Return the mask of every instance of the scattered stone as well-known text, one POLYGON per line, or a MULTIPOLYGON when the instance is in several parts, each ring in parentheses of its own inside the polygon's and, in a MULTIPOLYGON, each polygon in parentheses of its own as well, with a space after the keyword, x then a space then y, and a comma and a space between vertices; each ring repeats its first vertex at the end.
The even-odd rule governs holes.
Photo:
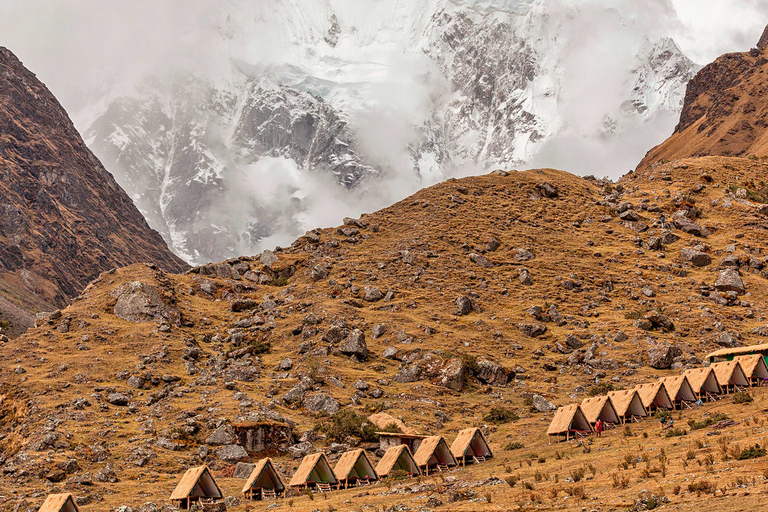
POLYGON ((316 282, 321 280, 327 278, 329 274, 329 270, 324 266, 320 265, 317 265, 312 268, 310 275, 311 279, 316 282))
POLYGON ((461 391, 465 382, 466 370, 464 362, 458 358, 452 358, 447 363, 440 371, 439 384, 444 387, 457 391, 461 391))
POLYGON ((255 300, 248 298, 233 300, 230 305, 231 311, 236 312, 240 312, 255 309, 258 304, 255 300))
POLYGON ((714 285, 716 289, 727 292, 730 291, 736 292, 737 295, 742 295, 746 293, 744 284, 740 277, 737 269, 728 268, 721 271, 714 285))
POLYGON ((256 465, 250 463, 238 462, 235 467, 235 469, 232 477, 238 479, 244 480, 248 478, 256 465))
POLYGON ((216 429, 205 439, 205 443, 212 446, 220 446, 232 444, 236 443, 236 438, 234 430, 230 425, 221 425, 216 429))
POLYGON ((730 333, 726 331, 722 333, 716 338, 715 343, 722 347, 727 348, 735 348, 741 346, 740 341, 730 333))
POLYGON ((554 185, 548 182, 537 183, 536 188, 542 196, 549 198, 555 198, 559 196, 558 188, 554 185))
POLYGON ((532 395, 533 406, 537 411, 542 412, 549 412, 553 411, 558 408, 549 401, 543 397, 537 394, 532 395))
POLYGON ((242 446, 234 444, 220 446, 215 453, 217 458, 226 462, 233 463, 248 460, 248 455, 246 451, 242 446))
POLYGON ((364 300, 368 302, 374 302, 380 300, 384 298, 384 294, 380 290, 380 289, 374 286, 366 286, 364 289, 364 300))
POLYGON ((685 248, 681 250, 682 257, 688 261, 694 266, 699 267, 708 266, 711 262, 711 257, 707 254, 701 251, 689 248, 685 248))
POLYGON ((107 402, 113 405, 121 406, 125 406, 129 404, 130 399, 127 395, 120 393, 115 392, 108 395, 107 398, 107 402))
POLYGON ((474 253, 470 253, 469 257, 472 262, 484 268, 492 268, 494 265, 485 257, 481 255, 474 253))
POLYGON ((526 286, 530 286, 534 284, 534 282, 529 271, 529 270, 525 268, 520 270, 519 278, 522 285, 526 286))
POLYGON ((323 413, 331 415, 337 412, 341 407, 338 401, 327 395, 319 392, 318 394, 305 398, 302 403, 305 409, 310 412, 317 413, 323 413))
POLYGON ((157 321, 170 321, 175 324, 179 324, 180 316, 178 311, 165 303, 157 287, 138 281, 134 281, 122 285, 110 292, 111 296, 117 299, 113 310, 115 315, 127 321, 135 323, 143 323, 157 321))
POLYGON ((376 339, 382 336, 386 331, 386 326, 383 324, 377 324, 373 326, 372 331, 372 339, 376 339))
POLYGON ((520 323, 518 326, 519 330, 525 335, 531 337, 537 337, 542 335, 546 333, 547 329, 546 325, 539 323, 520 323))
POLYGON ((647 352, 649 366, 656 369, 670 369, 676 358, 682 355, 681 349, 675 346, 667 345, 658 345, 648 349, 647 352))
POLYGON ((520 262, 527 261, 534 259, 534 254, 530 251, 526 249, 520 248, 515 251, 515 259, 520 262))
POLYGON ((469 297, 465 296, 461 296, 456 299, 457 311, 453 314, 460 316, 468 315, 474 309, 472 301, 469 297))
POLYGON ((340 343, 338 349, 343 355, 353 356, 362 361, 366 360, 368 357, 368 350, 363 331, 359 329, 354 329, 345 340, 340 343))

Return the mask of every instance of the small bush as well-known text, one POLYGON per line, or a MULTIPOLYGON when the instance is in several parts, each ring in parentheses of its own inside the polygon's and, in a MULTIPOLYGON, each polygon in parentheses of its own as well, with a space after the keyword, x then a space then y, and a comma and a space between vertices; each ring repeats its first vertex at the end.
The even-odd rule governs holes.
POLYGON ((522 485, 524 489, 529 490, 533 490, 534 488, 533 484, 527 481, 523 481, 521 485, 522 485))
POLYGON ((286 286, 288 283, 288 279, 284 277, 280 277, 280 278, 275 279, 267 283, 266 284, 270 286, 281 287, 286 286))
POLYGON ((258 355, 268 353, 271 351, 271 345, 268 341, 258 340, 251 340, 248 345, 253 348, 251 354, 258 355))
POLYGON ((575 469, 571 471, 571 477, 574 482, 577 483, 585 476, 586 472, 585 468, 581 467, 575 469))
POLYGON ((609 392, 614 390, 614 384, 607 382, 592 386, 588 392, 588 396, 598 396, 605 395, 609 392))
POLYGON ((613 473, 611 476, 613 481, 613 485, 615 488, 624 489, 628 487, 629 483, 629 478, 621 475, 617 473, 613 473))
POLYGON ((738 456, 738 460, 744 460, 757 458, 762 457, 766 455, 766 449, 757 444, 756 443, 753 447, 747 448, 742 451, 738 456))
POLYGON ((723 413, 718 413, 714 415, 705 418, 700 421, 696 421, 692 419, 688 421, 688 425, 692 431, 708 427, 717 423, 721 421, 729 419, 728 416, 723 413))
POLYGON ((509 476, 505 478, 505 480, 510 487, 515 487, 516 483, 520 480, 517 476, 513 475, 509 475, 509 476))
POLYGON ((699 480, 701 481, 693 482, 688 484, 688 488, 689 492, 694 493, 708 493, 713 492, 717 488, 713 482, 706 480, 699 480))
POLYGON ((733 399, 734 404, 741 404, 753 402, 753 397, 746 391, 742 391, 734 394, 733 399))
POLYGON ((502 424, 518 420, 520 416, 513 411, 502 407, 493 407, 484 417, 484 421, 497 424, 502 424))
POLYGON ((683 436, 687 435, 687 431, 683 429, 677 428, 673 428, 675 429, 668 430, 665 435, 666 438, 676 437, 683 436))
POLYGON ((343 442, 347 436, 351 436, 356 437, 366 442, 376 441, 376 428, 364 417, 359 415, 350 409, 341 409, 333 415, 322 419, 315 427, 315 430, 325 433, 328 438, 337 442, 343 442))

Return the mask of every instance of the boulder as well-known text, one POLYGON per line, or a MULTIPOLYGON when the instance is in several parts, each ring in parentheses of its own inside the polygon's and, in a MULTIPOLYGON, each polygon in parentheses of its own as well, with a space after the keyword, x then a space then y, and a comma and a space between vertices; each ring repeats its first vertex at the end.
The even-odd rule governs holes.
POLYGON ((653 323, 648 320, 644 318, 643 318, 635 320, 633 325, 637 328, 645 331, 649 331, 653 329, 653 323))
POLYGON ((675 227, 686 233, 701 237, 705 237, 709 236, 708 230, 689 218, 687 212, 680 210, 673 215, 672 222, 675 227))
POLYGON ((372 286, 366 286, 364 289, 364 300, 369 302, 373 302, 378 301, 384 298, 384 294, 380 290, 378 287, 372 286))
POLYGON ((385 359, 395 359, 395 358, 397 354, 397 348, 393 347, 388 347, 383 351, 382 356, 385 359))
POLYGON ((741 346, 741 344, 738 339, 728 332, 723 332, 715 339, 715 343, 722 347, 727 348, 735 348, 741 346))
POLYGON ((640 216, 633 210, 627 210, 622 213, 619 216, 620 219, 626 221, 632 222, 636 222, 640 220, 640 216))
POLYGON ((457 391, 461 391, 465 382, 466 368, 463 360, 456 358, 451 358, 440 371, 439 384, 444 387, 457 391))
POLYGON ((107 402, 113 405, 124 406, 128 405, 130 398, 126 394, 115 392, 117 393, 112 393, 107 396, 107 402))
POLYGON ((485 384, 492 385, 503 386, 507 384, 509 380, 509 372, 504 367, 497 363, 484 359, 477 360, 477 379, 485 384))
POLYGON ((675 346, 667 345, 658 345, 647 349, 648 365, 656 369, 670 369, 676 358, 682 355, 681 349, 675 346))
POLYGON ((321 265, 315 265, 310 272, 310 276, 313 281, 319 281, 328 277, 329 271, 325 266, 321 265))
POLYGON ((534 254, 530 251, 526 249, 520 248, 515 251, 515 259, 520 262, 527 261, 534 259, 534 254))
POLYGON ((398 373, 393 377, 393 381, 399 383, 404 383, 415 382, 420 379, 422 370, 421 366, 417 363, 411 363, 409 364, 402 364, 399 368, 398 373))
POLYGON ((226 462, 233 463, 248 460, 248 455, 246 451, 242 446, 234 444, 220 446, 215 453, 217 458, 226 462))
POLYGON ((331 397, 323 393, 317 393, 319 394, 304 398, 302 404, 307 411, 315 413, 323 413, 331 415, 337 412, 341 407, 338 401, 331 397))
POLYGON ((721 271, 714 285, 717 290, 724 291, 731 291, 736 292, 738 296, 746 293, 744 284, 740 277, 737 269, 728 268, 721 271))
POLYGON ((537 411, 542 412, 549 412, 553 411, 557 409, 557 407, 549 401, 543 397, 537 394, 532 395, 533 406, 537 411))
POLYGON ((568 334, 566 337, 566 345, 572 349, 578 349, 582 347, 583 346, 583 342, 577 338, 577 337, 572 334, 568 334))
POLYGON ((359 360, 363 361, 368 358, 368 350, 363 331, 359 329, 354 329, 345 340, 344 340, 339 344, 338 349, 342 354, 350 356, 356 356, 359 360))
POLYGON ((274 264, 278 262, 278 258, 276 254, 270 250, 266 250, 262 252, 260 258, 260 262, 267 267, 271 269, 274 264))
POLYGON ((325 332, 322 339, 330 343, 335 344, 340 342, 346 338, 349 334, 349 329, 342 325, 338 324, 334 324, 325 332))
POLYGON ((371 335, 373 339, 376 339, 382 336, 386 331, 386 326, 383 324, 377 324, 372 327, 372 333, 371 335))
POLYGON ((669 245, 674 243, 681 239, 680 238, 679 236, 669 231, 665 231, 661 236, 661 241, 663 245, 669 245))
POLYGON ((469 297, 465 296, 461 296, 456 299, 457 310, 454 314, 459 316, 468 315, 474 309, 472 301, 469 297))
POLYGON ((547 332, 547 328, 544 324, 538 323, 520 323, 517 328, 525 335, 531 337, 537 337, 542 335, 547 332))
POLYGON ((528 269, 522 269, 519 274, 519 278, 522 285, 526 286, 530 286, 534 284, 533 280, 530 273, 528 269))
POLYGON ((537 183, 536 188, 541 195, 547 198, 555 198, 559 196, 558 188, 554 185, 548 182, 537 183))
POLYGON ((291 456, 295 459, 301 459, 310 454, 316 451, 314 446, 308 441, 304 441, 295 445, 289 446, 287 450, 291 456))
POLYGON ((469 257, 472 262, 484 268, 492 268, 493 264, 485 257, 481 255, 474 253, 470 253, 469 257))
POLYGON ((688 261, 694 266, 699 267, 708 266, 711 262, 711 257, 704 252, 689 248, 685 248, 681 250, 682 257, 688 261))
POLYGON ((122 285, 109 293, 116 301, 113 311, 115 315, 127 321, 135 323, 143 323, 157 321, 166 321, 179 325, 180 315, 178 311, 166 304, 157 287, 138 281, 134 281, 122 285))
POLYGON ((212 446, 220 446, 232 444, 236 443, 236 438, 234 430, 230 425, 222 425, 216 429, 205 439, 205 443, 212 446))
POLYGON ((234 473, 233 473, 232 477, 238 479, 244 480, 248 478, 254 469, 255 465, 250 463, 238 462, 235 467, 234 473))
POLYGON ((654 328, 658 328, 662 329, 666 331, 672 331, 675 329, 673 321, 666 315, 662 314, 657 311, 650 311, 643 317, 650 322, 654 328))

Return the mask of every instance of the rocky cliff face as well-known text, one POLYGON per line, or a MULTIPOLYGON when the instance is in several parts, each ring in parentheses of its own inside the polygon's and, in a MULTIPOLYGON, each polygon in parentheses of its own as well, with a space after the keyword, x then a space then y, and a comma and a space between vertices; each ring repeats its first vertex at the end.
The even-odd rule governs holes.
POLYGON ((686 83, 698 69, 670 39, 649 36, 615 10, 598 10, 569 0, 553 3, 539 1, 458 3, 439 0, 371 4, 371 17, 329 2, 309 4, 301 0, 253 3, 234 0, 214 10, 207 22, 219 60, 233 66, 213 74, 202 65, 183 74, 163 73, 147 77, 130 93, 108 98, 85 132, 87 142, 177 254, 196 263, 215 261, 287 243, 316 225, 319 216, 309 211, 328 209, 329 197, 339 197, 345 212, 376 209, 456 173, 528 163, 561 137, 605 143, 648 128, 662 116, 677 117, 686 83), (594 78, 600 69, 582 27, 604 18, 624 41, 609 65, 616 70, 609 82, 594 78), (268 64, 253 47, 273 48, 268 64))
POLYGON ((768 83, 765 77, 768 70, 767 29, 757 46, 749 52, 726 54, 703 68, 688 84, 680 120, 672 136, 662 144, 652 149, 639 166, 646 167, 663 160, 710 155, 768 157, 768 111, 764 99, 764 91, 768 83))
POLYGON ((178 271, 187 266, 169 251, 159 234, 151 229, 130 199, 86 146, 64 110, 47 88, 7 49, 0 48, 0 231, 0 318, 12 324, 11 331, 16 332, 33 323, 34 312, 62 307, 102 271, 136 262, 151 262, 169 270, 178 271))

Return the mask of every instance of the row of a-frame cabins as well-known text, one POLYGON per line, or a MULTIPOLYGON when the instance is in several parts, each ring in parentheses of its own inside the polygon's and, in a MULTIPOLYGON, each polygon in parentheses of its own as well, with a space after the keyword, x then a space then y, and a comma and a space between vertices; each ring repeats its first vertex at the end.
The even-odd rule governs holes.
MULTIPOLYGON (((414 454, 406 444, 393 446, 387 450, 375 468, 364 449, 352 450, 342 454, 333 469, 324 452, 306 455, 287 486, 270 458, 261 459, 254 467, 241 490, 245 499, 258 500, 277 498, 285 494, 287 488, 304 489, 314 489, 325 492, 357 485, 367 485, 382 479, 399 474, 404 477, 412 477, 457 466, 482 462, 493 457, 488 441, 480 429, 471 428, 460 431, 450 449, 442 436, 425 436, 414 454)), ((169 498, 182 509, 188 509, 192 503, 199 502, 217 501, 224 498, 224 494, 207 466, 188 468, 169 498)), ((55 494, 48 497, 38 512, 80 512, 71 494, 55 494)))
POLYGON ((586 399, 580 404, 571 404, 558 409, 547 431, 550 442, 565 440, 592 433, 597 421, 601 420, 607 424, 622 424, 628 421, 637 421, 658 410, 672 410, 689 407, 691 403, 699 401, 714 401, 721 395, 749 387, 764 385, 768 379, 768 367, 764 358, 758 354, 737 357, 730 361, 715 363, 708 367, 687 370, 679 376, 661 378, 657 382, 638 385, 634 389, 610 392, 606 395, 586 399))

